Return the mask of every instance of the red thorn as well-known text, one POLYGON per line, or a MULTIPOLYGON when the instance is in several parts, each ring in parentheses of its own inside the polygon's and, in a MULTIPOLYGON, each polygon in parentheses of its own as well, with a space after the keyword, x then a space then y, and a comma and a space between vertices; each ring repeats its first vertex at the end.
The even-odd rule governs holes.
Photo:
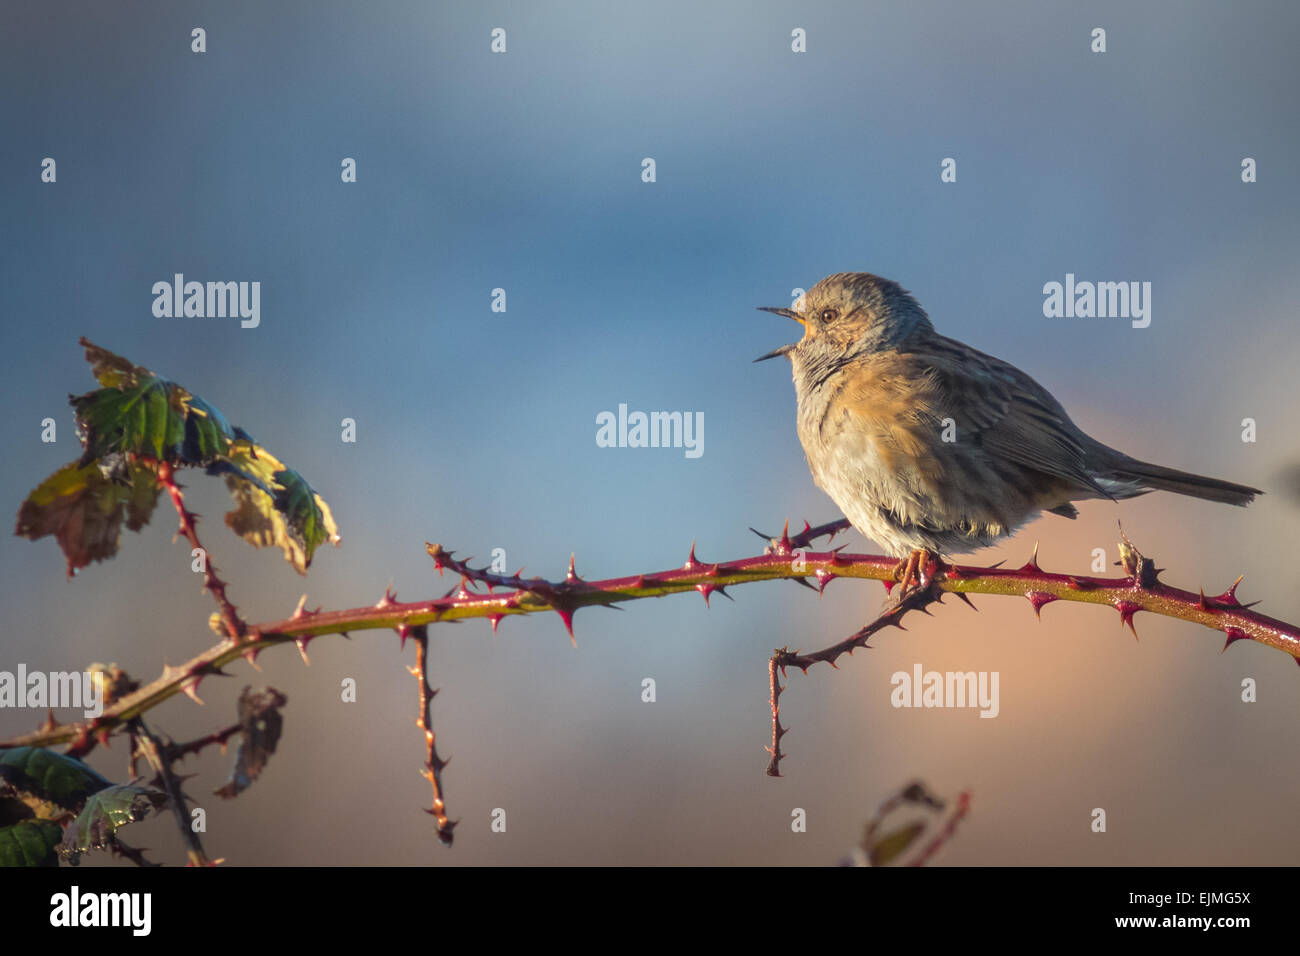
POLYGON ((1025 595, 1032 605, 1037 617, 1041 620, 1041 608, 1045 605, 1059 599, 1058 596, 1046 592, 1036 591, 1029 591, 1025 595))
POLYGON ((1040 572, 1042 570, 1037 561, 1038 553, 1038 543, 1036 542, 1030 558, 1019 570, 1022 572, 1040 572))
POLYGON ((242 655, 254 669, 260 671, 261 669, 255 660, 261 651, 261 648, 248 647, 242 655))
POLYGON ((1239 611, 1257 605, 1259 601, 1253 601, 1249 604, 1244 604, 1236 599, 1236 585, 1240 584, 1245 575, 1239 575, 1230 588, 1226 591, 1213 597, 1205 597, 1205 591, 1201 592, 1201 599, 1197 607, 1201 607, 1201 611, 1206 609, 1203 605, 1208 605, 1210 610, 1232 610, 1239 611))
POLYGON ((819 593, 823 593, 827 585, 839 576, 831 572, 820 569, 816 573, 819 583, 819 593))
POLYGON ((310 662, 306 648, 310 638, 306 637, 298 637, 295 641, 296 646, 305 665, 310 667, 310 662))
POLYGON ((492 628, 493 634, 497 633, 498 624, 504 616, 500 614, 492 614, 487 616, 492 628))
POLYGON ((684 570, 694 570, 697 564, 695 553, 695 543, 693 540, 687 560, 683 567, 684 570))
POLYGON ((791 543, 788 532, 789 522, 787 518, 783 527, 783 532, 779 547, 779 553, 784 555, 790 553, 791 549, 791 543))
POLYGON ((1069 575, 1066 580, 1067 586, 1075 590, 1092 590, 1097 589, 1098 585, 1087 579, 1069 575))
POLYGON ((570 562, 566 576, 566 582, 577 582, 581 581, 575 570, 575 556, 572 552, 571 555, 570 562))
POLYGON ((400 640, 401 649, 404 650, 406 642, 410 634, 410 627, 406 624, 401 624, 396 630, 400 640))
POLYGON ((845 544, 830 550, 832 565, 843 564, 847 565, 851 562, 848 559, 841 556, 840 552, 846 548, 849 544, 845 544))
POLYGON ((1120 614, 1122 625, 1127 625, 1137 638, 1135 627, 1133 621, 1134 614, 1138 611, 1143 609, 1141 605, 1128 601, 1120 600, 1114 605, 1120 614))
POLYGON ((1239 640, 1251 640, 1250 636, 1239 628, 1229 626, 1224 629, 1227 636, 1221 653, 1227 650, 1229 646, 1239 640))
POLYGON ((883 580, 882 583, 884 585, 887 595, 891 594, 893 588, 897 582, 890 580, 883 580))
POLYGON ((572 624, 574 612, 572 609, 561 606, 553 606, 556 612, 562 620, 571 639, 572 644, 576 649, 576 637, 575 637, 572 624))
POLYGON ((706 607, 710 607, 709 596, 716 588, 715 586, 706 582, 702 582, 695 585, 695 589, 702 594, 706 604, 706 607))

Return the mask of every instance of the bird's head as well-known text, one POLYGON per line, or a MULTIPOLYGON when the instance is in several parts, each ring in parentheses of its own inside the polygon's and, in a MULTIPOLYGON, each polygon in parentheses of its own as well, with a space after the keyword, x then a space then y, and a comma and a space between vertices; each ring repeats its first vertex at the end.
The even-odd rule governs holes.
POLYGON ((838 273, 826 277, 804 293, 790 308, 764 307, 759 309, 793 319, 805 327, 804 337, 798 342, 780 347, 754 360, 759 361, 786 354, 794 364, 834 362, 896 347, 918 330, 933 331, 927 315, 912 296, 896 282, 867 273, 838 273))

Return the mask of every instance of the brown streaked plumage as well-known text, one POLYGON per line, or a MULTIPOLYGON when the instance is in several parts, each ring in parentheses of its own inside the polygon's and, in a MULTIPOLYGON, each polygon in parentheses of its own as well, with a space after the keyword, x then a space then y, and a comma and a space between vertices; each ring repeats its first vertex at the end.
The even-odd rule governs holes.
POLYGON ((784 355, 791 360, 798 403, 797 426, 813 477, 856 528, 900 557, 923 550, 937 555, 969 552, 1011 534, 1043 510, 1075 518, 1074 501, 1092 498, 1122 499, 1158 489, 1243 506, 1262 491, 1141 461, 1098 442, 1079 429, 1049 392, 1016 367, 935 332, 924 309, 898 283, 866 273, 839 273, 822 279, 790 309, 766 308, 804 324, 804 338, 755 360, 784 355))

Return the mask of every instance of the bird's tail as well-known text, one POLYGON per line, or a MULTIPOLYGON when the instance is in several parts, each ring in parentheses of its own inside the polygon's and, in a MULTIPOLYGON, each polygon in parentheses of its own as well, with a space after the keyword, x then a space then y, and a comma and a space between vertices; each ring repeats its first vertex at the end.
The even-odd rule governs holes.
POLYGON ((1148 490, 1163 490, 1216 502, 1245 506, 1264 492, 1256 488, 1178 470, 1123 456, 1097 478, 1104 485, 1109 481, 1139 487, 1138 494, 1148 490))

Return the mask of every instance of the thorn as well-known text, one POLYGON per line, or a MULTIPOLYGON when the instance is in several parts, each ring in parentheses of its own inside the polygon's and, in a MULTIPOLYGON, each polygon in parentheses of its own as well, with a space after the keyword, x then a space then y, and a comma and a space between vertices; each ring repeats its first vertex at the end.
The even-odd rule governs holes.
POLYGON ((1032 554, 1027 562, 1019 570, 1023 572, 1042 572, 1037 560, 1038 558, 1039 543, 1035 542, 1032 554))
POLYGON ((411 631, 409 625, 402 623, 396 630, 400 640, 400 648, 404 651, 405 645, 411 631))
POLYGON ((695 570, 697 563, 695 552, 695 542, 693 540, 687 560, 683 567, 683 569, 688 571, 695 570))
POLYGON ((978 610, 971 600, 968 595, 963 592, 956 591, 955 594, 962 600, 973 610, 978 610))
POLYGON ((1084 578, 1069 575, 1067 578, 1067 586, 1075 590, 1094 590, 1099 586, 1094 583, 1084 578))
POLYGON ((1036 591, 1029 591, 1025 595, 1033 607, 1037 618, 1041 619, 1041 608, 1045 605, 1054 601, 1059 600, 1057 596, 1046 592, 1036 591))
POLYGON ((577 575, 575 568, 575 554, 571 553, 571 556, 569 565, 565 580, 570 583, 577 582, 581 582, 582 579, 577 575))
POLYGON ((563 606, 556 605, 552 605, 557 614, 559 615, 571 639, 572 645, 576 649, 576 639, 572 624, 574 614, 574 610, 563 606))
POLYGON ((789 522, 787 517, 783 527, 783 531, 779 546, 779 553, 784 555, 790 553, 791 549, 791 543, 788 532, 789 522))
POLYGON ((849 559, 841 557, 841 553, 848 545, 847 541, 846 543, 830 550, 832 565, 843 564, 850 564, 849 559))
POLYGON ((255 670, 260 673, 261 669, 256 660, 257 656, 261 653, 261 648, 248 647, 242 655, 255 670))
POLYGON ((1120 614, 1122 625, 1127 625, 1137 639, 1135 627, 1133 622, 1133 618, 1136 612, 1143 609, 1141 605, 1128 601, 1120 600, 1114 605, 1120 614))
POLYGON ((823 593, 827 585, 839 576, 834 573, 819 569, 816 573, 819 583, 819 593, 823 593))
POLYGON ((493 633, 496 634, 499 623, 505 615, 499 614, 489 614, 487 617, 491 625, 493 633))
POLYGON ((306 637, 300 637, 295 640, 295 644, 305 665, 310 667, 310 661, 306 650, 308 642, 312 638, 306 637))
POLYGON ((1224 629, 1227 636, 1221 653, 1227 650, 1229 646, 1239 640, 1250 640, 1249 635, 1239 628, 1229 626, 1224 629))
POLYGON ((395 603, 396 593, 391 590, 391 585, 386 585, 384 596, 373 606, 381 609, 391 606, 395 603))
POLYGON ((702 582, 695 585, 695 589, 702 594, 706 604, 706 607, 710 607, 709 597, 711 592, 717 589, 715 586, 706 582, 702 582))
POLYGON ((894 586, 897 582, 890 580, 882 580, 882 584, 884 585, 886 592, 887 596, 891 594, 894 586))
POLYGON ((199 697, 197 693, 197 687, 200 682, 199 677, 191 680, 187 681, 182 684, 180 689, 188 696, 198 704, 203 705, 204 703, 199 697))
POLYGON ((1242 607, 1236 598, 1235 593, 1238 586, 1244 578, 1244 574, 1239 576, 1227 590, 1221 594, 1211 599, 1219 607, 1238 609, 1242 607))
POLYGON ((793 578, 787 579, 796 584, 811 590, 816 590, 804 577, 795 577, 793 578))

